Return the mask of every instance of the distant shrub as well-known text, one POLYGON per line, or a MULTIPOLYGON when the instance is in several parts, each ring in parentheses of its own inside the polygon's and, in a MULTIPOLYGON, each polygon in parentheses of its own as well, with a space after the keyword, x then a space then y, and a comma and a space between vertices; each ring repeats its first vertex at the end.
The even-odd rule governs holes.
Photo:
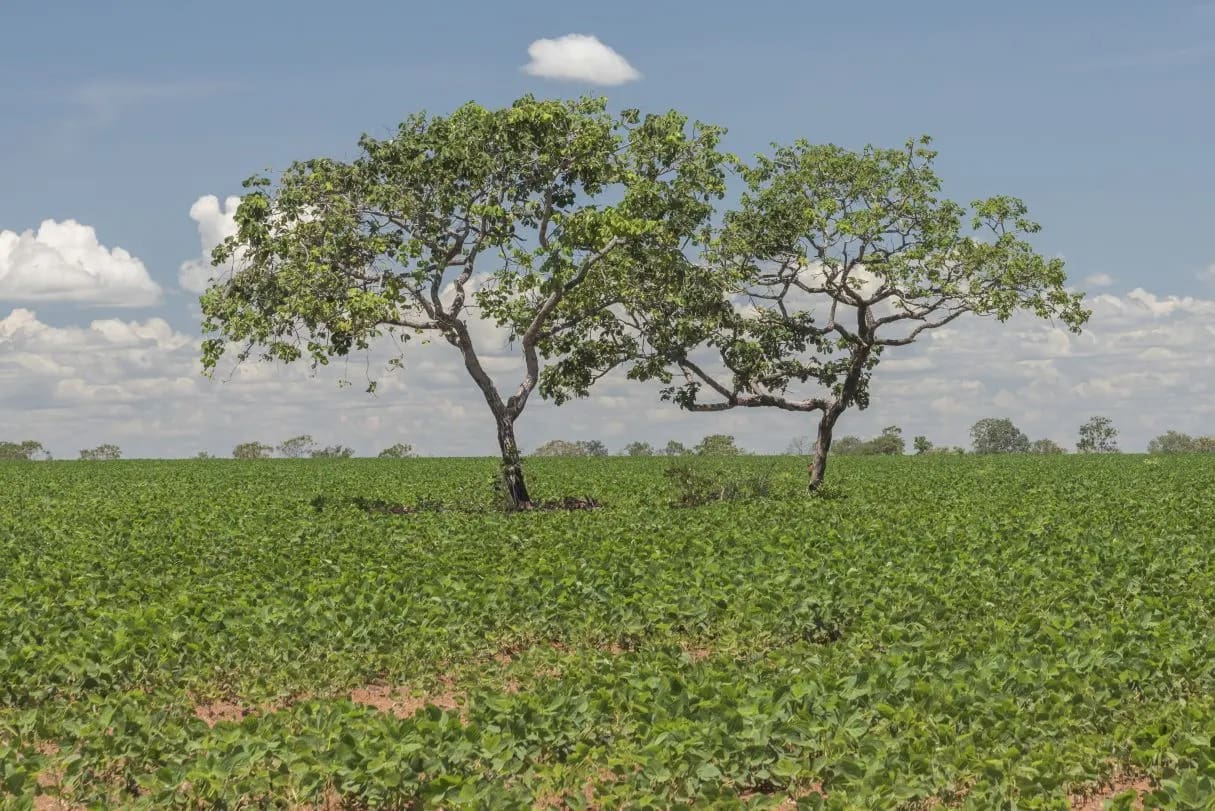
POLYGON ((673 506, 692 507, 717 502, 737 500, 747 498, 766 498, 772 494, 774 483, 771 475, 765 472, 755 472, 745 475, 710 469, 685 462, 680 462, 667 467, 663 475, 674 484, 673 506))

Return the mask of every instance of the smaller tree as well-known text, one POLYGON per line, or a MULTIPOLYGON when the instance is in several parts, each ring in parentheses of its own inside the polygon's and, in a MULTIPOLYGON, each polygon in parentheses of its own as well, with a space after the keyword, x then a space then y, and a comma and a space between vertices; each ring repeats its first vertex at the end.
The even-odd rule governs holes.
POLYGON ((542 444, 533 452, 533 456, 540 457, 579 457, 586 456, 586 450, 577 443, 559 439, 555 439, 542 444))
POLYGON ((1079 428, 1079 437, 1076 447, 1078 453, 1115 453, 1119 451, 1116 439, 1118 432, 1114 427, 1110 418, 1103 416, 1093 416, 1079 428))
POLYGON ((923 455, 932 451, 934 446, 932 442, 927 439, 925 435, 918 435, 914 437, 913 445, 916 455, 923 455))
POLYGON ((106 443, 92 449, 84 449, 80 450, 79 455, 80 460, 87 461, 110 461, 120 459, 122 454, 120 448, 116 445, 106 443))
POLYGON ((33 440, 25 440, 20 442, 0 441, 0 461, 31 461, 40 456, 44 459, 50 460, 50 453, 43 447, 41 443, 33 440))
POLYGON ((397 443, 385 449, 378 454, 378 458, 387 458, 398 459, 407 458, 413 456, 413 450, 412 446, 406 443, 397 443))
POLYGON ((1034 454, 1049 455, 1060 455, 1066 452, 1064 448, 1051 439, 1043 438, 1035 441, 1031 444, 1029 452, 1034 454))
POLYGON ((681 456, 689 454, 690 452, 683 443, 671 439, 662 450, 663 456, 681 456))
POLYGON ((865 453, 866 442, 859 437, 852 435, 846 435, 834 441, 830 449, 830 453, 834 455, 845 456, 850 456, 861 455, 865 453))
POLYGON ((284 440, 278 447, 279 454, 285 458, 295 459, 304 458, 310 455, 315 455, 314 442, 313 438, 309 434, 304 434, 284 440))
POLYGON ((233 458, 246 460, 253 459, 269 459, 273 451, 273 446, 255 441, 242 443, 235 446, 232 453, 233 458))
POLYGON ((311 458, 317 459, 340 458, 345 459, 354 457, 354 451, 352 448, 339 444, 317 449, 311 450, 311 458))
POLYGON ((1027 453, 1030 449, 1030 442, 1027 436, 1022 432, 1007 418, 985 418, 976 422, 971 429, 972 444, 975 453, 982 454, 1015 453, 1027 453))
POLYGON ((1215 452, 1215 437, 1204 436, 1197 437, 1170 429, 1164 434, 1158 436, 1149 442, 1148 449, 1149 454, 1169 454, 1211 452, 1215 452))
POLYGON ((218 458, 210 453, 204 450, 199 452, 194 458, 197 460, 212 460, 218 458))
POLYGON ((743 450, 736 445, 735 439, 732 435, 718 434, 712 434, 704 437, 694 448, 694 454, 705 456, 735 456, 743 454, 743 450))
POLYGON ((641 456, 651 456, 655 455, 655 451, 650 443, 641 441, 634 441, 625 446, 622 452, 624 455, 636 457, 641 456))
POLYGON ((868 453, 874 455, 902 455, 905 451, 905 441, 902 436, 901 428, 897 426, 887 426, 879 436, 866 443, 868 453))
POLYGON ((576 443, 578 447, 582 449, 583 455, 593 457, 605 457, 611 454, 604 443, 598 440, 583 440, 576 443))

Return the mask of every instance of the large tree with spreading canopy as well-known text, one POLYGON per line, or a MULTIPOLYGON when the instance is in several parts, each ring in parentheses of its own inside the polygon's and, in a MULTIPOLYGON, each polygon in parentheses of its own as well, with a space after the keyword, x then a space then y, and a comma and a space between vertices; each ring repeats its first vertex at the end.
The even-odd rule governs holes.
MULTIPOLYGON (((204 366, 210 373, 233 345, 237 356, 324 364, 334 357, 369 348, 389 332, 400 342, 428 334, 439 337, 456 349, 496 425, 506 490, 517 509, 530 505, 514 429, 549 359, 587 358, 589 337, 616 333, 618 313, 636 310, 639 302, 675 298, 688 265, 684 256, 692 239, 707 223, 724 188, 724 156, 717 151, 720 128, 690 123, 677 112, 643 116, 633 109, 612 116, 603 99, 547 101, 526 97, 501 110, 466 104, 447 117, 412 115, 387 141, 363 136, 359 156, 350 163, 322 157, 292 164, 275 183, 265 177, 251 178, 236 214, 238 231, 214 251, 213 263, 224 270, 203 295, 204 366), (500 389, 481 360, 502 347, 480 345, 469 322, 476 317, 506 329, 522 367, 521 378, 500 389)), ((575 374, 574 389, 583 394, 592 381, 575 374)), ((594 357, 593 366, 611 368, 604 357, 594 357)))
POLYGON ((746 187, 736 208, 726 213, 682 299, 654 299, 647 310, 625 314, 621 319, 628 340, 605 334, 597 356, 632 355, 631 377, 665 381, 664 397, 693 412, 762 407, 819 414, 809 488, 821 486, 835 426, 847 409, 868 407, 870 378, 883 354, 970 314, 1004 320, 1023 310, 1077 332, 1088 317, 1081 294, 1068 290, 1062 260, 1041 257, 1027 239, 1040 229, 1019 199, 1002 195, 976 201, 968 207, 942 197, 927 137, 893 150, 869 146, 858 151, 799 141, 737 168, 746 187))

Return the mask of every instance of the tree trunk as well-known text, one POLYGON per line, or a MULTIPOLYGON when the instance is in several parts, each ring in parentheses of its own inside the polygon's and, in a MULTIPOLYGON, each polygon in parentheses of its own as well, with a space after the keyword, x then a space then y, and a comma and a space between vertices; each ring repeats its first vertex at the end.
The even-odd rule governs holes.
POLYGON ((522 468, 520 455, 514 433, 513 421, 508 415, 498 415, 498 438, 502 456, 502 480, 506 495, 513 510, 526 510, 533 506, 527 488, 522 468))
POLYGON ((809 491, 814 492, 821 487, 825 475, 827 463, 827 457, 832 441, 833 428, 840 414, 833 409, 829 409, 823 413, 819 423, 814 450, 814 456, 810 469, 810 476, 809 491))

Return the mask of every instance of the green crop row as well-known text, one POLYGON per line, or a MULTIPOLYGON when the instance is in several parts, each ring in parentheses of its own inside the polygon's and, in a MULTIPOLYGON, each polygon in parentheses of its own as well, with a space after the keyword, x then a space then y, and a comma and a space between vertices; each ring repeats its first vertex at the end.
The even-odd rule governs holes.
POLYGON ((690 807, 1066 809, 1082 794, 1097 792, 1130 809, 1133 795, 1108 789, 1139 779, 1149 807, 1204 808, 1215 795, 1215 459, 1122 457, 1056 458, 921 457, 840 460, 830 497, 806 497, 801 459, 752 457, 699 463, 742 479, 764 477, 766 495, 683 509, 661 459, 545 459, 528 463, 539 499, 592 495, 601 509, 509 514, 493 511, 489 459, 0 464, 0 805, 31 808, 41 794, 93 807, 657 808, 690 807), (406 515, 359 508, 368 501, 427 506, 406 515))

